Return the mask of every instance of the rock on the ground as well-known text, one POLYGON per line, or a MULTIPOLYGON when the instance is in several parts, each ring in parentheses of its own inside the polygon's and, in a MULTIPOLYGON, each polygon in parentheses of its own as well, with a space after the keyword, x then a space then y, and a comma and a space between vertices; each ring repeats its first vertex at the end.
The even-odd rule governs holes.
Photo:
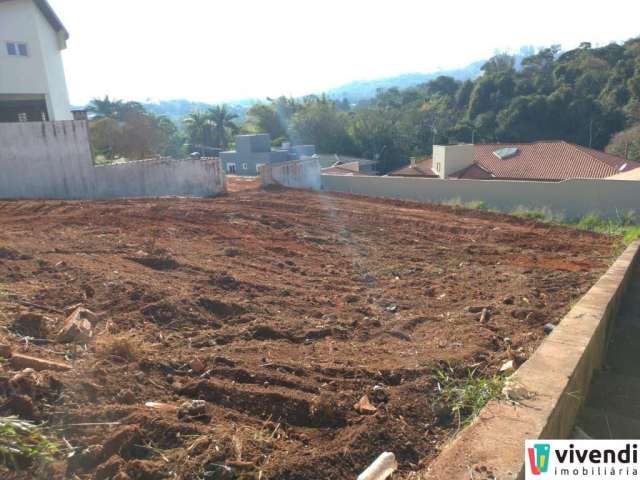
POLYGON ((80 307, 75 309, 71 315, 66 319, 62 328, 58 334, 57 340, 62 343, 73 343, 71 342, 85 343, 89 342, 93 336, 93 324, 98 320, 94 313, 87 309, 80 307))
POLYGON ((354 403, 354 409, 359 413, 365 415, 371 415, 376 413, 377 409, 370 401, 367 395, 363 395, 360 399, 355 405, 354 403))
POLYGON ((513 360, 509 360, 502 365, 500 369, 500 372, 504 374, 508 375, 512 374, 515 370, 514 362, 513 360))
POLYGON ((184 420, 190 420, 188 419, 205 421, 210 419, 206 412, 206 402, 202 400, 192 400, 182 403, 179 407, 177 413, 178 418, 184 420))

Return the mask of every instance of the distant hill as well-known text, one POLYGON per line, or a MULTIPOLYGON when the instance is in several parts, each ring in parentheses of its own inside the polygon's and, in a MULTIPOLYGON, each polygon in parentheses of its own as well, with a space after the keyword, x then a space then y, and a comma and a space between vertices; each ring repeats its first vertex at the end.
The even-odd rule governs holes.
MULTIPOLYGON (((206 110, 216 105, 202 102, 195 102, 184 99, 176 99, 174 100, 165 100, 154 102, 142 102, 143 106, 148 110, 158 115, 163 115, 168 117, 177 124, 180 124, 183 118, 188 114, 197 110, 206 110)), ((248 99, 239 101, 225 102, 233 112, 239 116, 239 121, 242 122, 248 108, 259 100, 248 99)))
MULTIPOLYGON (((482 72, 481 67, 486 63, 487 59, 483 59, 474 62, 462 68, 447 70, 443 70, 427 73, 409 73, 391 77, 368 80, 356 81, 328 90, 326 94, 332 98, 340 100, 346 98, 352 103, 354 103, 374 97, 378 89, 385 89, 396 88, 403 89, 428 82, 439 76, 449 76, 461 81, 469 79, 476 79, 482 72)), ((510 53, 515 57, 516 68, 519 69, 522 59, 535 53, 536 48, 529 46, 520 48, 517 53, 510 53)))
POLYGON ((410 73, 391 77, 368 80, 354 81, 336 88, 331 89, 326 92, 328 96, 337 99, 347 98, 350 102, 355 103, 359 101, 374 97, 378 89, 387 89, 396 87, 402 89, 425 83, 441 75, 450 76, 458 80, 474 79, 480 75, 482 66, 487 60, 481 60, 470 64, 463 68, 451 70, 444 70, 428 73, 410 73))
MULTIPOLYGON (((482 73, 481 68, 486 62, 486 58, 472 63, 462 68, 447 70, 443 70, 427 73, 409 73, 391 77, 356 81, 324 91, 328 96, 337 100, 347 99, 351 103, 356 103, 374 97, 378 89, 398 88, 403 89, 425 83, 441 75, 451 76, 457 80, 475 79, 482 73)), ((174 100, 146 101, 141 102, 148 110, 156 114, 167 116, 180 127, 185 116, 194 110, 206 110, 215 104, 191 101, 186 99, 172 99, 174 100)), ((238 122, 242 123, 249 108, 256 103, 266 100, 254 99, 244 99, 236 101, 220 102, 228 105, 231 110, 238 115, 238 122)), ((519 52, 514 54, 517 69, 523 57, 534 54, 533 47, 522 47, 519 52)))

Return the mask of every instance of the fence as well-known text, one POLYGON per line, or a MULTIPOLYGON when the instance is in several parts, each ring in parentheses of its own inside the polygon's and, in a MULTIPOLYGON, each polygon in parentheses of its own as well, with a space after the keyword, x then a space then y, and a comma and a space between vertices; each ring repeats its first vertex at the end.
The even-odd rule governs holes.
POLYGON ((500 180, 453 180, 422 178, 358 176, 342 176, 324 174, 322 178, 322 186, 324 190, 415 201, 439 203, 458 198, 463 202, 482 201, 487 207, 505 211, 511 211, 521 206, 538 209, 548 209, 557 214, 562 214, 568 219, 579 217, 591 212, 596 212, 605 217, 613 218, 623 212, 640 209, 640 181, 575 179, 561 182, 504 181, 500 180))
POLYGON ((281 163, 267 164, 260 167, 260 174, 263 186, 274 185, 280 185, 293 188, 305 188, 317 190, 321 189, 321 168, 318 159, 307 159, 309 160, 290 161, 281 163))
POLYGON ((212 196, 225 191, 225 176, 218 159, 158 160, 149 160, 104 166, 94 166, 89 145, 87 121, 62 121, 37 123, 0 123, 0 198, 104 199, 108 198, 174 195, 197 196, 212 196))

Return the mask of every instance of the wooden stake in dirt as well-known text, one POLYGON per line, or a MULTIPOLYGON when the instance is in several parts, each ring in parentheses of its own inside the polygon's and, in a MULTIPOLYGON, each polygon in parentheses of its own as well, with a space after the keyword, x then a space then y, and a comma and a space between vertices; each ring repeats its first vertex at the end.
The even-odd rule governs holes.
POLYGON ((64 371, 71 370, 71 365, 65 363, 47 360, 35 357, 14 353, 9 360, 12 367, 17 369, 32 368, 37 371, 49 370, 64 371))

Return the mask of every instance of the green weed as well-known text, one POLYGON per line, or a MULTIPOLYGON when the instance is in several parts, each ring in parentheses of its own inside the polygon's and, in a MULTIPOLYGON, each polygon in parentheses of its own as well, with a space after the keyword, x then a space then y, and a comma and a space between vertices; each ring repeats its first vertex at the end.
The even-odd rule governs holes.
POLYGON ((470 209, 479 210, 488 210, 488 208, 485 202, 483 201, 475 200, 477 201, 472 201, 465 203, 465 207, 470 209))
POLYGON ((488 402, 493 399, 501 397, 505 381, 504 377, 497 374, 488 377, 480 375, 474 370, 469 370, 466 376, 461 378, 455 376, 453 369, 449 367, 437 371, 439 389, 443 400, 449 407, 453 416, 457 420, 459 427, 465 426, 473 421, 488 402))
POLYGON ((57 445, 45 437, 37 426, 30 422, 14 417, 0 417, 0 465, 11 470, 19 469, 22 464, 27 463, 43 463, 51 461, 52 457, 58 450, 57 445))

